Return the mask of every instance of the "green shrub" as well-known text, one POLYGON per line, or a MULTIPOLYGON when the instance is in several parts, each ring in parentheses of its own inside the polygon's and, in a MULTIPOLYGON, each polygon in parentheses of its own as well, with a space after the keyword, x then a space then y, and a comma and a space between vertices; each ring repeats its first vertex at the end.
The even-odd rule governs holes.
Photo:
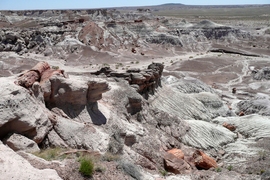
POLYGON ((215 169, 217 173, 218 172, 221 172, 223 170, 219 167, 215 169))
POLYGON ((52 69, 58 70, 59 68, 59 66, 52 66, 52 69))
POLYGON ((91 177, 93 175, 94 169, 94 164, 91 158, 87 156, 84 156, 79 159, 80 163, 80 165, 79 172, 84 176, 91 177))
POLYGON ((160 172, 163 177, 164 175, 164 177, 168 175, 168 172, 167 171, 162 169, 163 170, 158 171, 160 172))
POLYGON ((228 166, 227 170, 228 169, 230 172, 233 168, 233 167, 232 165, 228 166))

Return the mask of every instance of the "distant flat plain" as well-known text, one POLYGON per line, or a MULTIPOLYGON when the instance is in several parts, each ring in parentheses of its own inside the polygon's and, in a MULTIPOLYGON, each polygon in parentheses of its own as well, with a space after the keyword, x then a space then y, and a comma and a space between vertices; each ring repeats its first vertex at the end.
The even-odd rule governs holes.
POLYGON ((154 15, 165 16, 183 18, 189 20, 195 21, 199 21, 205 19, 211 20, 214 21, 221 21, 236 20, 247 21, 258 21, 268 23, 270 26, 270 5, 261 5, 257 6, 253 5, 255 6, 185 6, 177 8, 168 8, 156 10, 153 11, 154 15))

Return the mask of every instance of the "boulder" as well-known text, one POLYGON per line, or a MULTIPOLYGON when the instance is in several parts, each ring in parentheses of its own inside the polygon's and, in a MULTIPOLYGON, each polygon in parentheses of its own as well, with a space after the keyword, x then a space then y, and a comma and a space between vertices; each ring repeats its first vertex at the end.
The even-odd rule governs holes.
POLYGON ((86 125, 83 123, 76 122, 72 120, 59 117, 57 122, 54 128, 55 131, 68 146, 72 148, 83 149, 90 149, 96 151, 105 152, 108 146, 109 140, 109 135, 105 133, 101 130, 97 128, 92 125, 86 125))
POLYGON ((212 158, 207 155, 203 152, 199 150, 197 150, 193 153, 193 157, 195 161, 195 165, 197 168, 206 169, 206 170, 211 168, 214 167, 214 168, 218 167, 217 162, 212 158))
POLYGON ((165 153, 164 158, 164 165, 166 170, 175 174, 184 174, 189 173, 191 172, 191 168, 190 166, 185 160, 181 159, 170 153, 165 153))
POLYGON ((96 102, 96 101, 101 99, 102 97, 102 93, 103 93, 109 90, 108 84, 104 81, 98 79, 80 78, 82 77, 72 76, 67 79, 63 77, 59 76, 52 76, 52 77, 47 80, 48 81, 43 81, 41 84, 42 89, 44 92, 44 98, 46 102, 47 103, 52 106, 58 107, 59 106, 66 106, 67 104, 76 105, 85 105, 89 102, 96 102))
POLYGON ((15 77, 8 78, 0 78, 1 89, 0 90, 1 97, 0 102, 0 112, 1 116, 0 123, 0 138, 3 138, 10 133, 17 133, 25 136, 33 140, 37 143, 40 143, 44 138, 52 127, 51 119, 53 121, 53 116, 50 111, 46 109, 44 104, 37 100, 35 96, 32 96, 29 90, 15 84, 14 83, 15 77))
POLYGON ((29 139, 24 136, 15 133, 9 137, 5 142, 9 147, 15 151, 23 150, 23 151, 32 153, 35 152, 39 152, 40 150, 37 144, 33 140, 29 139))
POLYGON ((54 129, 52 129, 48 134, 48 142, 51 148, 52 147, 58 147, 67 148, 68 146, 60 136, 56 133, 54 129))
POLYGON ((235 131, 236 129, 236 128, 233 124, 229 124, 225 122, 221 125, 224 125, 222 126, 230 130, 231 131, 235 131))
POLYGON ((183 154, 182 150, 174 148, 168 151, 167 152, 172 154, 178 158, 180 159, 184 159, 184 152, 183 154))

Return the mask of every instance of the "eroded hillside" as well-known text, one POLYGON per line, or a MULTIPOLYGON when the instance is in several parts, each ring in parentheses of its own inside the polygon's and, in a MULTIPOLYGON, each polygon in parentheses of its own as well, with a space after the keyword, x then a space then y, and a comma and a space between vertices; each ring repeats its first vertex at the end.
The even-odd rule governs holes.
POLYGON ((270 43, 269 24, 262 20, 260 27, 241 26, 235 21, 230 22, 206 20, 193 21, 189 19, 155 16, 150 9, 126 10, 108 9, 92 10, 1 11, 0 29, 0 95, 0 136, 1 140, 0 167, 1 176, 5 179, 37 179, 41 176, 48 179, 84 179, 80 166, 83 158, 91 156, 94 166, 92 179, 168 179, 268 179, 270 166, 269 161, 270 120, 269 113, 269 67, 270 43), (8 169, 26 170, 15 174, 8 169))

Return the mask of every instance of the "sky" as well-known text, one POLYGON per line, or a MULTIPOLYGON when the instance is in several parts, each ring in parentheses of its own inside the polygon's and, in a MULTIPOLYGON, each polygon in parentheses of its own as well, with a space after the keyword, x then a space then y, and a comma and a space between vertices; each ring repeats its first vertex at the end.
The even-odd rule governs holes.
POLYGON ((175 0, 0 0, 0 10, 20 10, 43 9, 81 9, 102 8, 113 7, 134 6, 157 5, 168 3, 179 3, 187 5, 230 5, 253 4, 270 4, 270 0, 227 0, 223 1, 213 0, 183 0, 179 1, 175 0))

